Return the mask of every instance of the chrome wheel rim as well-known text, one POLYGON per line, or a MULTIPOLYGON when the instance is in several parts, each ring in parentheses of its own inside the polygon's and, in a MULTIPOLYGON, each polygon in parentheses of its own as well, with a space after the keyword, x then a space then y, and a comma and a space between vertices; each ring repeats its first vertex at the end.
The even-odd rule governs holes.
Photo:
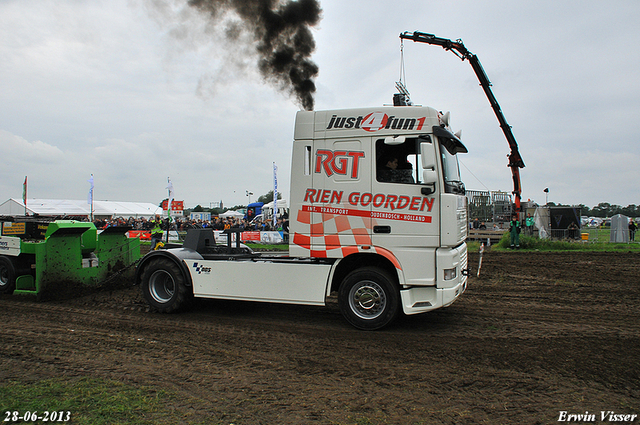
POLYGON ((7 268, 3 266, 0 266, 0 288, 9 284, 9 272, 7 268))
POLYGON ((149 283, 149 290, 150 294, 155 301, 159 303, 165 303, 171 300, 175 292, 176 284, 171 274, 163 270, 157 270, 150 276, 149 283))
POLYGON ((361 282, 353 287, 349 294, 349 304, 352 311, 360 318, 369 320, 379 317, 383 312, 386 306, 387 300, 385 293, 381 286, 374 282, 369 280, 361 282))

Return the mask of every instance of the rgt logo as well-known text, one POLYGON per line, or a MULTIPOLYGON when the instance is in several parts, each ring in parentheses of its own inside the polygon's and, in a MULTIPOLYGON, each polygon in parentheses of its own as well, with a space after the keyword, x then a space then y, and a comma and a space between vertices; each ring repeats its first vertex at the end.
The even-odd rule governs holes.
POLYGON ((349 129, 353 128, 358 129, 362 129, 369 132, 374 132, 382 129, 405 130, 422 130, 427 117, 411 118, 397 118, 394 116, 389 116, 385 113, 381 112, 372 112, 365 116, 351 117, 340 117, 336 115, 332 116, 326 130, 333 129, 349 129))
POLYGON ((323 149, 318 149, 316 152, 316 160, 315 173, 321 173, 323 169, 327 176, 332 176, 334 173, 340 175, 347 175, 350 169, 350 175, 352 179, 358 179, 359 165, 360 158, 364 158, 365 153, 360 151, 334 151, 323 149))

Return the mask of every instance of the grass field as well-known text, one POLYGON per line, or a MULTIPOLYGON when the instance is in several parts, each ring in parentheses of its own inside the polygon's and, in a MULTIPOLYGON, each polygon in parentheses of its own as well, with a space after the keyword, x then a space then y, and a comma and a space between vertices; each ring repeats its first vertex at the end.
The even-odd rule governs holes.
POLYGON ((24 422, 29 423, 68 423, 84 425, 105 425, 122 424, 139 425, 172 424, 178 419, 184 424, 199 425, 201 422, 191 422, 186 418, 177 418, 174 412, 165 407, 172 404, 167 402, 176 396, 163 391, 157 391, 152 388, 130 386, 117 381, 91 378, 73 378, 71 379, 49 379, 31 383, 8 382, 0 386, 0 406, 2 406, 2 420, 8 423, 24 422))
MULTIPOLYGON (((520 250, 551 251, 578 251, 621 252, 640 252, 640 242, 634 241, 627 243, 619 243, 609 242, 610 234, 609 229, 594 229, 589 235, 589 240, 564 240, 542 239, 535 237, 520 235, 520 250)), ((499 243, 492 248, 499 250, 505 250, 510 249, 510 237, 508 232, 503 235, 499 243)), ((478 242, 472 242, 468 244, 468 250, 479 249, 480 245, 478 242)))

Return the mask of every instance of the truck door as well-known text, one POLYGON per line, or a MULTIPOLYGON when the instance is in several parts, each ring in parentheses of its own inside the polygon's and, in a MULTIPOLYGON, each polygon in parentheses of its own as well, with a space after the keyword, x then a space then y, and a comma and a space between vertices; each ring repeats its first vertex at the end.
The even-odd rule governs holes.
POLYGON ((437 177, 439 170, 435 145, 432 137, 424 135, 419 137, 381 137, 373 139, 375 157, 374 170, 372 170, 372 239, 374 245, 391 251, 398 259, 407 283, 421 285, 435 285, 435 252, 440 243, 439 237, 440 225, 439 199, 440 187, 437 177), (431 158, 432 169, 424 172, 422 156, 426 154, 431 158), (429 182, 424 181, 425 177, 430 178, 429 182))
POLYGON ((378 241, 388 243, 399 235, 402 239, 401 245, 438 247, 439 220, 437 196, 439 189, 438 184, 424 182, 421 147, 424 143, 426 148, 435 152, 431 137, 411 138, 400 136, 395 138, 390 137, 374 139, 375 151, 375 169, 372 178, 372 217, 375 221, 374 235, 379 236, 378 241))

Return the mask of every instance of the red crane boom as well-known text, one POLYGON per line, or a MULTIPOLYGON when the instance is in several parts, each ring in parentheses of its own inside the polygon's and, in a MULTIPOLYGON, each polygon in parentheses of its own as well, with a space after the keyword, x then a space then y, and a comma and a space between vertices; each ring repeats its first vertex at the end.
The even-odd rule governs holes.
POLYGON ((524 163, 518 150, 518 146, 510 126, 507 122, 495 97, 490 88, 491 84, 481 64, 476 55, 467 50, 461 40, 454 41, 438 37, 434 35, 420 32, 406 32, 401 34, 399 38, 440 46, 447 50, 451 51, 462 60, 468 60, 472 67, 492 107, 510 147, 510 153, 508 156, 508 167, 511 167, 514 188, 512 193, 515 195, 515 213, 521 213, 521 186, 519 169, 525 167, 524 163))

